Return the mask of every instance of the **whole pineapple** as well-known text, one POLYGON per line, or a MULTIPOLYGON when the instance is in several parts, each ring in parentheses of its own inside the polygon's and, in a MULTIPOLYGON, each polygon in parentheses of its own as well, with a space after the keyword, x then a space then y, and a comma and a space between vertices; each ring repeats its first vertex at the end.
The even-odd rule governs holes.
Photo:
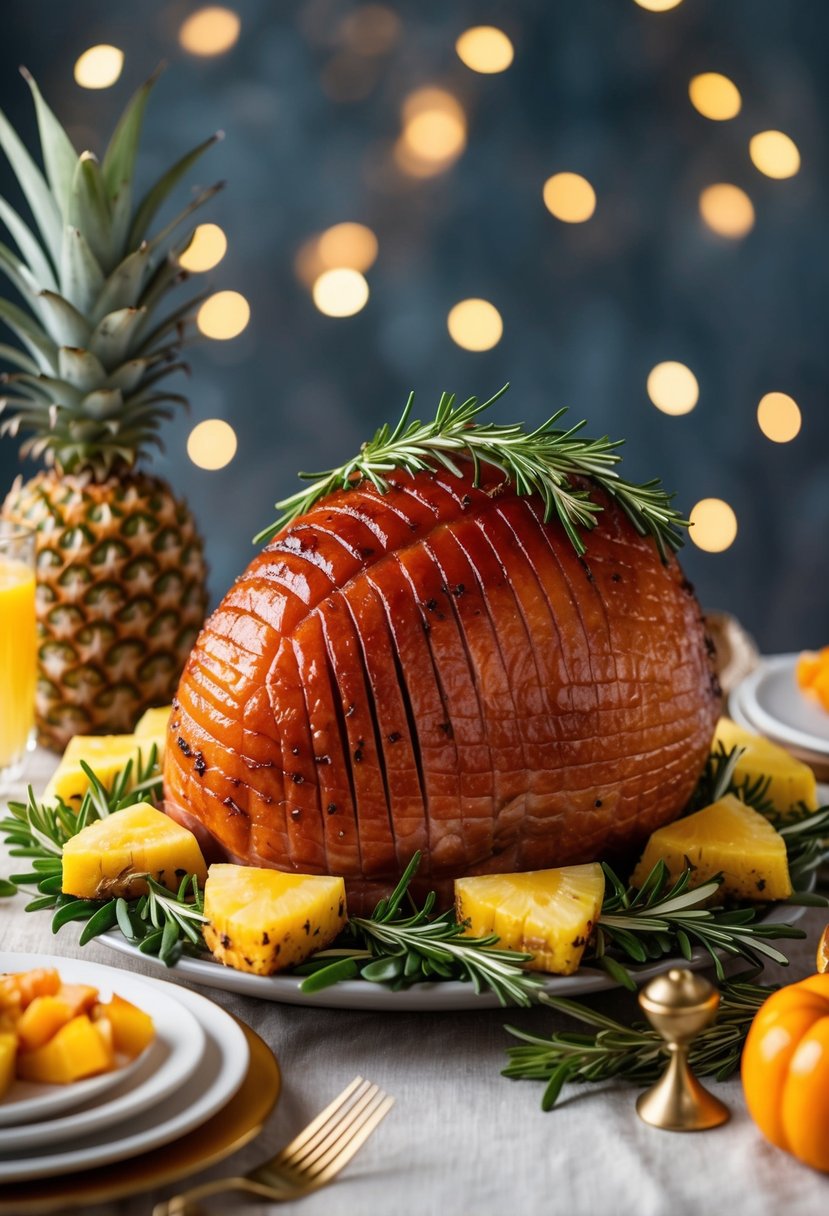
POLYGON ((37 234, 0 197, 0 215, 19 252, 0 244, 0 266, 29 310, 0 298, 0 318, 26 349, 0 344, 0 357, 19 370, 7 375, 0 434, 29 434, 21 454, 42 457, 47 468, 24 485, 19 478, 3 504, 3 517, 37 528, 39 663, 37 720, 40 742, 61 750, 75 733, 128 732, 145 709, 169 700, 206 610, 206 569, 199 535, 189 510, 167 484, 139 467, 169 410, 161 404, 185 402, 166 388, 166 376, 184 367, 177 357, 197 299, 158 315, 169 290, 186 278, 177 260, 193 238, 192 214, 216 189, 203 190, 178 217, 152 236, 146 235, 161 204, 213 139, 184 155, 135 203, 132 186, 144 111, 154 78, 135 93, 118 123, 101 163, 90 151, 79 155, 31 78, 24 72, 34 96, 45 176, 0 112, 0 143, 15 172, 35 222, 37 234))

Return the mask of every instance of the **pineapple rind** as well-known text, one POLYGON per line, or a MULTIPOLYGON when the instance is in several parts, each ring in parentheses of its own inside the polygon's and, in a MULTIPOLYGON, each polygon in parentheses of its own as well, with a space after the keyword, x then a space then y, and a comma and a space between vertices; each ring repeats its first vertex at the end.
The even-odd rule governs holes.
POLYGON ((455 880, 456 914, 459 921, 468 921, 467 935, 479 937, 494 933, 499 937, 499 948, 529 953, 534 956, 527 969, 566 975, 573 974, 578 968, 592 930, 600 914, 605 888, 604 872, 598 862, 582 865, 522 873, 470 877, 455 880))
POLYGON ((156 446, 167 403, 185 405, 185 398, 167 388, 167 376, 187 368, 177 355, 202 295, 168 307, 168 292, 187 279, 177 260, 194 236, 193 214, 219 187, 202 190, 170 224, 156 225, 156 213, 181 176, 218 137, 207 139, 144 193, 134 181, 144 109, 157 74, 135 91, 100 162, 88 150, 79 155, 28 73, 24 73, 35 100, 44 174, 6 122, 0 123, 0 144, 35 218, 38 238, 6 204, 3 219, 18 253, 3 246, 6 268, 31 314, 6 307, 2 319, 25 350, 3 345, 3 362, 12 364, 0 424, 0 434, 27 436, 20 452, 43 459, 49 471, 11 489, 0 515, 37 530, 39 662, 36 714, 39 742, 60 752, 73 734, 128 732, 144 709, 170 700, 206 611, 206 569, 193 517, 164 482, 137 472, 137 463, 156 446))
POLYGON ((739 783, 753 783, 760 777, 770 777, 767 796, 777 811, 785 813, 795 808, 802 802, 809 810, 816 810, 819 804, 815 775, 807 765, 791 756, 784 748, 761 736, 746 730, 724 716, 719 720, 713 742, 714 749, 721 742, 727 751, 738 745, 746 749, 735 765, 734 778, 739 783))
POLYGON ((347 922, 344 879, 335 877, 289 874, 275 870, 216 863, 210 867, 205 888, 204 912, 209 921, 203 927, 204 938, 213 955, 226 966, 260 975, 270 975, 298 964, 336 939, 347 922))
POLYGON ((658 860, 663 860, 673 878, 678 878, 689 863, 693 867, 690 885, 696 888, 721 873, 724 879, 719 894, 749 901, 772 901, 786 899, 792 892, 785 841, 762 814, 747 806, 732 795, 728 796, 693 814, 669 824, 652 834, 631 879, 633 886, 640 886, 658 860))
POLYGON ((85 899, 102 899, 122 895, 129 899, 147 892, 146 880, 135 878, 136 874, 148 874, 170 890, 176 890, 185 874, 195 874, 203 884, 208 871, 194 835, 148 803, 140 803, 92 823, 67 841, 63 848, 63 892, 85 899))
POLYGON ((36 707, 39 742, 61 752, 74 734, 128 733, 146 710, 172 699, 184 664, 204 620, 207 603, 206 569, 201 540, 191 513, 162 480, 135 472, 101 484, 49 471, 11 489, 2 510, 2 517, 36 529, 39 666, 36 707))

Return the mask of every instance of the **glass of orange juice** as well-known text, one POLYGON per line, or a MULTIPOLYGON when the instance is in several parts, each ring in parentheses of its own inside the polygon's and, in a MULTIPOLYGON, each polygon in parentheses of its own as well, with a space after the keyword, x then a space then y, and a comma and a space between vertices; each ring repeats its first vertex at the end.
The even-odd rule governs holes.
POLYGON ((35 611, 35 532, 0 520, 0 789, 18 779, 22 774, 27 750, 34 736, 34 722, 37 649, 35 611))

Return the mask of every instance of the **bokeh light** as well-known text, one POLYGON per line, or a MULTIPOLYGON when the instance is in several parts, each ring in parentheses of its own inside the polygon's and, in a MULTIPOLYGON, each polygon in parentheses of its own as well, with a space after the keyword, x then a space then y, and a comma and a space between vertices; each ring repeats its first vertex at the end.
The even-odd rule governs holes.
POLYGON ((462 62, 473 71, 483 74, 496 74, 504 71, 512 64, 514 57, 514 50, 511 40, 501 29, 491 26, 478 26, 466 30, 457 40, 455 49, 462 62))
POLYGON ((402 24, 399 16, 389 8, 379 4, 366 4, 358 7, 345 15, 339 26, 340 37, 349 49, 361 55, 371 57, 388 53, 398 41, 401 32, 402 24))
POLYGON ((220 419, 211 419, 200 422, 193 428, 187 440, 187 453, 191 461, 199 468, 213 471, 223 468, 228 465, 236 454, 238 443, 235 431, 228 423, 220 419))
POLYGON ((689 94, 692 105, 702 116, 715 121, 725 121, 733 118, 740 112, 742 101, 738 87, 727 77, 717 72, 706 72, 693 77, 689 85, 689 94))
POLYGON ((760 401, 757 410, 757 418, 760 429, 767 438, 776 443, 786 443, 794 439, 800 431, 802 421, 800 408, 791 396, 775 390, 764 395, 760 401))
POLYGON ((736 185, 725 183, 718 183, 705 188, 700 195, 699 204, 700 213, 707 226, 718 235, 731 239, 739 239, 747 235, 754 226, 755 216, 754 207, 748 195, 736 185))
POLYGON ((488 301, 480 298, 470 298, 459 302, 453 307, 448 315, 447 324, 450 335, 457 345, 467 350, 479 352, 491 349, 500 341, 503 331, 502 317, 496 307, 488 301))
POLYGON ((216 266, 224 257, 227 247, 227 239, 224 232, 218 225, 211 223, 197 225, 189 247, 179 256, 179 264, 186 270, 193 272, 204 272, 216 266))
POLYGON ((633 0, 638 6, 648 11, 658 13, 668 11, 677 7, 681 2, 681 0, 633 0))
POLYGON ((582 223, 592 217, 596 206, 596 195, 594 189, 587 179, 573 172, 560 172, 549 178, 545 183, 543 190, 544 203, 553 216, 564 222, 571 223, 582 223))
POLYGON ((365 225, 353 222, 342 222, 327 229, 318 237, 317 250, 320 261, 324 268, 332 268, 345 267, 363 272, 371 267, 377 258, 378 250, 378 241, 373 231, 365 225))
POLYGON ((699 400, 699 389, 698 382, 693 372, 684 364, 674 361, 665 361, 654 366, 647 378, 647 393, 654 406, 662 412, 671 415, 677 416, 686 414, 693 410, 699 400))
POLYGON ((112 45, 100 44, 87 49, 77 60, 74 66, 74 79, 79 86, 88 89, 102 89, 110 87, 119 79, 123 68, 124 54, 122 50, 112 45))
POLYGON ((197 326, 204 336, 219 340, 227 340, 238 336, 246 327, 250 318, 250 307, 245 297, 236 291, 226 290, 211 295, 201 306, 197 315, 197 326))
POLYGON ((793 140, 781 131, 767 130, 752 137, 749 144, 749 151, 752 162, 758 170, 770 178, 785 179, 796 175, 800 168, 801 162, 799 149, 793 140))
POLYGON ((299 281, 310 289, 323 272, 331 269, 346 268, 363 272, 370 268, 376 260, 379 248, 377 237, 370 227, 360 223, 348 221, 334 225, 323 232, 315 234, 304 241, 295 254, 294 269, 299 281))
POLYGON ((191 14, 183 23, 179 31, 179 41, 183 49, 196 56, 209 57, 225 53, 237 42, 241 28, 240 17, 232 10, 222 6, 206 6, 191 14))
POLYGON ((716 553, 724 551, 732 545, 736 537, 738 529, 737 518, 731 506, 720 498, 706 498, 698 502, 692 509, 689 516, 692 526, 689 530, 690 538, 697 547, 707 552, 716 553))
POLYGON ((403 171, 413 176, 431 176, 447 170, 464 151, 466 144, 466 118, 463 108, 453 94, 437 87, 429 86, 413 92, 406 100, 403 107, 403 132, 395 147, 395 161, 403 171))
POLYGON ((312 290, 313 300, 319 311, 328 316, 340 318, 352 316, 363 309, 369 299, 369 287, 367 281, 359 271, 349 268, 338 268, 323 272, 315 282, 312 290))

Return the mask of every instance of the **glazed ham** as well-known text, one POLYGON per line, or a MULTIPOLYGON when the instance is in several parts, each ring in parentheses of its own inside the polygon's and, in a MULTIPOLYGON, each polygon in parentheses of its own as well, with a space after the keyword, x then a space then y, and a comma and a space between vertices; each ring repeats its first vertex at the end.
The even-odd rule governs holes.
POLYGON ((424 854, 417 882, 451 900, 451 880, 457 876, 541 868, 635 854, 653 830, 680 814, 703 767, 719 710, 719 695, 697 602, 675 559, 663 563, 652 539, 640 537, 620 508, 591 489, 604 508, 580 559, 557 519, 545 524, 541 500, 516 495, 498 470, 487 468, 477 489, 470 474, 396 472, 386 496, 366 484, 328 496, 276 536, 232 587, 201 633, 183 674, 174 706, 164 772, 167 811, 212 844, 213 854, 252 865, 345 876, 351 911, 365 910, 390 890, 416 849, 424 854))

